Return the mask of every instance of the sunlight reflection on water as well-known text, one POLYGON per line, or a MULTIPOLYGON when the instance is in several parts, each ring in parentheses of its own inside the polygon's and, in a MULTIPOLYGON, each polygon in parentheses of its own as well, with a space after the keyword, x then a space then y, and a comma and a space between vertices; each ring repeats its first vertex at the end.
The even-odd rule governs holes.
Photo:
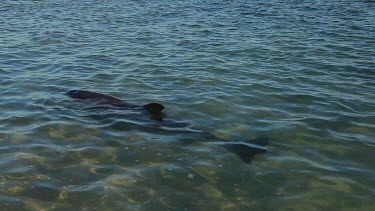
POLYGON ((280 1, 178 1, 172 3, 168 1, 149 2, 143 1, 4 1, 0 3, 1 20, 0 25, 0 96, 0 210, 59 210, 63 209, 100 210, 332 210, 350 209, 371 210, 374 206, 374 163, 374 149, 375 131, 373 120, 375 115, 374 32, 375 5, 370 1, 310 2, 280 1), (138 118, 135 112, 93 109, 92 105, 72 100, 62 94, 76 88, 102 92, 139 103, 160 102, 166 106, 166 111, 171 118, 179 120, 180 128, 156 128, 148 118, 138 118), (198 131, 208 131, 224 141, 242 141, 266 136, 271 139, 267 154, 258 155, 251 165, 247 165, 218 145, 205 143, 208 138, 198 131))

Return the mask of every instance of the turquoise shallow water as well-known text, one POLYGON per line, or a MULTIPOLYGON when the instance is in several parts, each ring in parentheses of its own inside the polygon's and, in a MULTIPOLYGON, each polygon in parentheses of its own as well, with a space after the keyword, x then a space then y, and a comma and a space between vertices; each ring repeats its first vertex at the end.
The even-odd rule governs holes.
POLYGON ((0 6, 0 210, 285 210, 374 210, 375 206, 375 58, 375 2, 362 0, 324 1, 261 0, 251 1, 56 1, 17 1, 3 0, 0 6), (120 112, 98 110, 89 105, 68 98, 62 93, 75 88, 98 91, 139 103, 158 102, 164 104, 170 117, 191 123, 194 127, 214 134, 224 140, 244 140, 263 136, 271 139, 267 153, 257 156, 251 165, 245 164, 235 156, 218 146, 208 143, 198 134, 148 126, 152 121, 139 119, 120 112))

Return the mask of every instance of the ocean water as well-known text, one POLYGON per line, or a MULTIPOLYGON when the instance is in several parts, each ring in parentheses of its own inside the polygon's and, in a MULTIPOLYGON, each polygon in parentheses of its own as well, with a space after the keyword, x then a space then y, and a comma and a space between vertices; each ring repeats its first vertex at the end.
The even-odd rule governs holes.
POLYGON ((60 0, 1 0, 0 8, 0 210, 289 210, 375 210, 375 2, 370 0, 312 1, 282 0, 254 0, 214 1, 190 0, 180 1, 60 0), (208 143, 200 134, 149 126, 153 120, 140 120, 124 111, 96 109, 92 104, 71 99, 62 94, 71 89, 85 89, 109 94, 137 103, 158 102, 163 104, 169 117, 187 123, 200 130, 210 132, 224 141, 248 140, 259 137, 270 138, 267 153, 256 156, 251 165, 245 164, 237 157, 217 145, 208 143))

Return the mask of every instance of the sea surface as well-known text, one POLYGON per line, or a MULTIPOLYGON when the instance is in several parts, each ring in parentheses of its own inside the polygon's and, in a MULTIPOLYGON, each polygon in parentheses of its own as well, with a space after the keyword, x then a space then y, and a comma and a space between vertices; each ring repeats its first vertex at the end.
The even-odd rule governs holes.
POLYGON ((157 0, 153 1, 139 0, 1 0, 0 5, 0 210, 270 210, 308 210, 375 210, 375 0, 318 0, 314 1, 282 0, 187 0, 183 1, 157 0), (64 93, 72 89, 84 89, 109 94, 139 104, 157 102, 164 105, 168 118, 189 125, 178 128, 155 127, 156 121, 132 114, 125 110, 99 108, 94 104, 68 98, 64 93), (266 153, 256 156, 250 166, 233 154, 218 145, 207 141, 245 141, 264 136, 270 140, 266 153), (218 140, 208 140, 194 130, 205 131, 216 136, 218 140))

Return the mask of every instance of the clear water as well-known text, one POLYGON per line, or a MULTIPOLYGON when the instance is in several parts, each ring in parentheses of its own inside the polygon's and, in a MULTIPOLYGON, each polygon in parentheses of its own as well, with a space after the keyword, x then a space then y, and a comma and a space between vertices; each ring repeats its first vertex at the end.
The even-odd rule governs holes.
POLYGON ((69 0, 21 1, 1 0, 0 8, 0 210, 269 210, 375 210, 375 2, 362 0, 322 1, 269 0, 241 1, 119 1, 69 0), (63 95, 65 91, 76 88, 98 91, 139 103, 156 102, 164 104, 168 115, 178 120, 185 120, 202 130, 210 132, 223 139, 233 141, 265 136, 271 139, 268 153, 257 156, 252 165, 245 164, 234 155, 194 134, 150 127, 144 122, 113 111, 98 111, 86 104, 72 100, 63 95))

